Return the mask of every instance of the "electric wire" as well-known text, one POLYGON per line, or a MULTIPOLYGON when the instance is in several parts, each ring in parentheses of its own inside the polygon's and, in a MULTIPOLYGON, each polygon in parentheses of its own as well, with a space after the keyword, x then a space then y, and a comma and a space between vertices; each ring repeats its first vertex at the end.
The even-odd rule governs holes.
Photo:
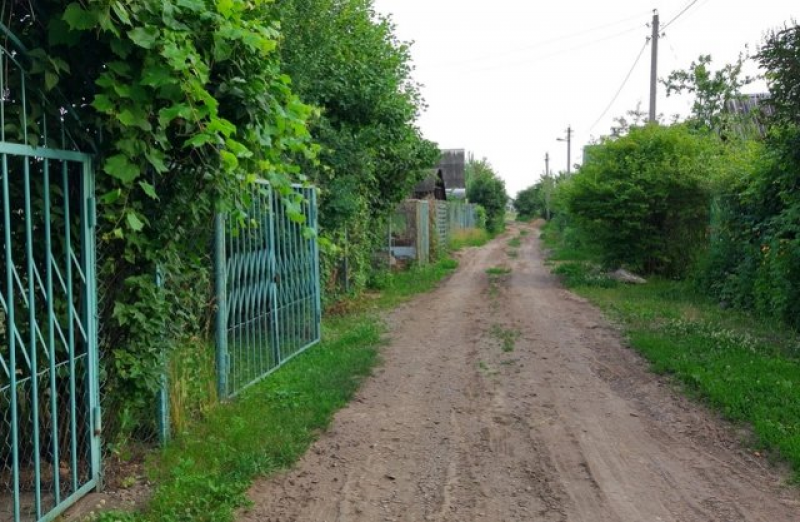
POLYGON ((699 0, 693 0, 688 4, 674 17, 662 27, 662 30, 665 30, 683 15, 696 4, 697 4, 699 0))
POLYGON ((612 99, 603 112, 592 125, 589 130, 590 133, 606 115, 620 95, 629 81, 645 50, 650 43, 650 37, 645 42, 638 54, 633 64, 619 88, 612 99))
POLYGON ((640 24, 635 27, 601 38, 597 39, 572 47, 559 50, 551 53, 527 58, 523 60, 519 60, 509 63, 499 64, 469 69, 469 73, 474 73, 506 68, 530 64, 540 60, 544 60, 593 46, 597 44, 623 36, 640 30, 646 25, 640 24))
MULTIPOLYGON (((573 33, 556 37, 548 40, 544 40, 520 47, 479 56, 464 61, 433 64, 425 67, 439 68, 444 67, 456 67, 473 64, 478 62, 505 56, 516 54, 535 49, 548 46, 565 40, 569 40, 611 27, 617 26, 629 21, 641 18, 645 14, 650 13, 648 11, 641 13, 613 22, 597 26, 573 33)), ((638 25, 633 29, 639 29, 638 25)))

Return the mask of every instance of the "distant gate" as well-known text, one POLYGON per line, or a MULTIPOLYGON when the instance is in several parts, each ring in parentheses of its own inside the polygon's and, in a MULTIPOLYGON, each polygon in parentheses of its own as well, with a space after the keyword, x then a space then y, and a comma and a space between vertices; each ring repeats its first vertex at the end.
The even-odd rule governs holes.
POLYGON ((218 214, 216 236, 217 352, 218 385, 220 398, 230 397, 263 378, 295 356, 320 340, 321 305, 317 229, 316 189, 297 186, 293 189, 304 197, 300 207, 303 223, 292 219, 280 196, 266 182, 257 182, 252 188, 246 213, 236 220, 227 214, 218 214))
POLYGON ((97 486, 100 469, 98 367, 96 328, 93 173, 90 155, 67 149, 63 116, 67 111, 58 107, 50 111, 42 93, 26 87, 28 79, 15 54, 0 46, 0 178, 2 252, 0 262, 3 272, 0 282, 0 522, 51 521, 83 495, 97 486))

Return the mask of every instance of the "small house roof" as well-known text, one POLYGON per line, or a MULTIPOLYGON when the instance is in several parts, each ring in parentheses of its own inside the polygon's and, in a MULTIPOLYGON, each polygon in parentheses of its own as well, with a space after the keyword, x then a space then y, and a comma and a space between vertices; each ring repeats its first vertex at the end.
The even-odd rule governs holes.
POLYGON ((466 189, 466 183, 465 175, 466 157, 465 150, 461 149, 449 149, 442 150, 441 157, 438 167, 442 170, 445 186, 448 191, 456 189, 466 189))

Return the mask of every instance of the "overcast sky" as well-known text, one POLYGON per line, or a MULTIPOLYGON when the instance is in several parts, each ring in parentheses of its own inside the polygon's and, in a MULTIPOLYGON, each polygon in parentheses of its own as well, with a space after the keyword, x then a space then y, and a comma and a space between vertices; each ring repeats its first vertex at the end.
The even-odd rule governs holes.
MULTIPOLYGON (((650 46, 646 48, 618 99, 602 117, 645 44, 654 7, 658 9, 663 27, 690 4, 695 3, 668 28, 659 48, 659 78, 678 68, 686 68, 699 54, 711 54, 717 66, 735 60, 748 43, 753 50, 762 39, 764 32, 800 15, 800 3, 796 0, 761 0, 757 2, 735 2, 720 0, 661 0, 652 3, 639 0, 479 0, 376 0, 377 11, 393 16, 399 38, 412 42, 416 81, 421 82, 428 107, 419 123, 426 137, 439 143, 442 148, 464 148, 480 157, 486 156, 506 183, 511 195, 533 183, 544 170, 544 155, 550 153, 552 171, 566 169, 566 144, 555 139, 564 136, 569 124, 575 129, 572 163, 581 163, 581 148, 594 136, 607 134, 614 119, 640 103, 646 112, 649 101, 650 46)), ((657 110, 668 115, 687 112, 689 99, 668 98, 660 86, 657 110)), ((764 90, 763 84, 751 86, 748 92, 764 90)))

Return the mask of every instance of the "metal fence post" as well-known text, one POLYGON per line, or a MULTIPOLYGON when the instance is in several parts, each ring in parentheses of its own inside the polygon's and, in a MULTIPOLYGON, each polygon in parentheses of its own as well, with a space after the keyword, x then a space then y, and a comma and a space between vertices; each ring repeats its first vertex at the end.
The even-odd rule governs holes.
MULTIPOLYGON (((162 349, 161 356, 162 371, 159 381, 158 402, 157 406, 158 410, 157 414, 159 442, 163 447, 169 440, 170 432, 169 409, 169 380, 168 376, 169 360, 166 351, 162 349)), ((159 290, 163 289, 163 274, 161 266, 156 266, 155 283, 159 290)))
POLYGON ((349 234, 347 226, 345 226, 344 235, 344 258, 343 262, 344 284, 344 289, 345 293, 350 293, 349 274, 349 234))
POLYGON ((226 267, 227 263, 225 247, 226 236, 225 225, 225 217, 221 212, 217 212, 215 219, 215 291, 217 302, 216 325, 216 348, 217 382, 219 399, 224 401, 228 396, 227 362, 228 357, 227 336, 227 272, 226 267))
POLYGON ((319 233, 317 203, 317 193, 316 188, 311 188, 311 198, 310 219, 314 232, 313 248, 312 252, 314 265, 314 285, 316 313, 316 340, 321 340, 321 317, 322 313, 321 296, 321 290, 319 252, 318 231, 319 233))

